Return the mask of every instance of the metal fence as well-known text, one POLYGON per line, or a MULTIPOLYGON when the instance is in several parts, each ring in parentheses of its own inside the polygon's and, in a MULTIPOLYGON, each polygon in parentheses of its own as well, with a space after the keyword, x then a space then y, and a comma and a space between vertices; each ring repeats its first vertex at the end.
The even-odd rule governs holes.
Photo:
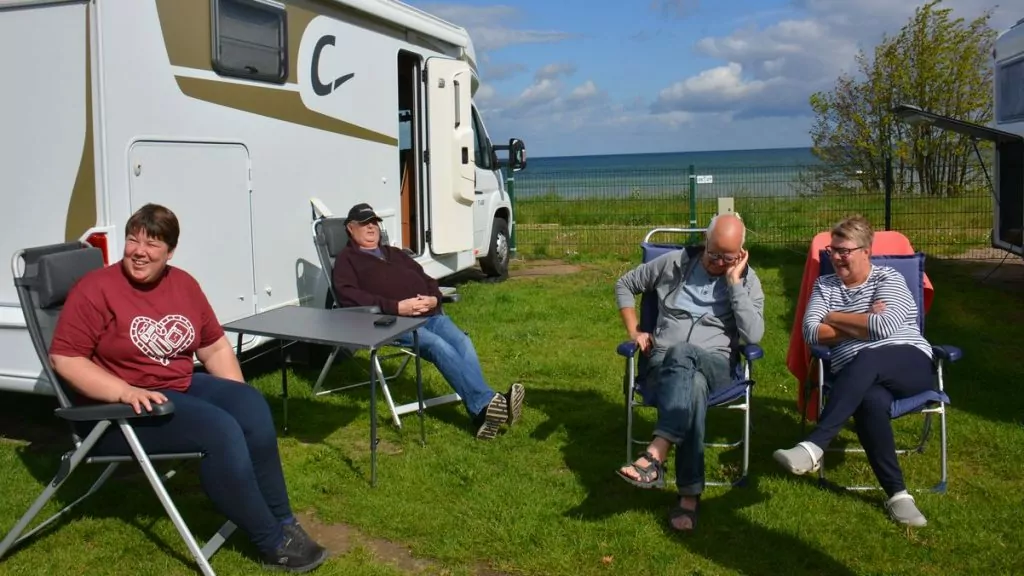
POLYGON ((939 194, 926 194, 911 172, 888 169, 874 182, 859 174, 838 177, 817 166, 792 166, 748 168, 684 166, 677 169, 598 169, 564 172, 529 169, 517 174, 515 184, 517 249, 523 257, 561 257, 577 255, 634 254, 645 233, 653 227, 705 227, 711 217, 719 211, 719 198, 730 198, 748 228, 748 245, 788 248, 804 251, 813 235, 828 229, 841 218, 858 212, 870 220, 877 230, 890 229, 904 233, 915 247, 934 258, 1000 258, 1002 253, 989 248, 993 200, 986 172, 990 168, 975 164, 960 168, 947 186, 927 186, 939 194))

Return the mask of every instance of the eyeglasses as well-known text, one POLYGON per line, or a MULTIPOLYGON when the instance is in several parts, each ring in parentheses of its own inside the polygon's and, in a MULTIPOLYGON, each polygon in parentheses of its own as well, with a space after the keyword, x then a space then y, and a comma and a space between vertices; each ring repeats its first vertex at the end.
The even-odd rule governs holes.
POLYGON ((740 257, 736 255, 729 255, 711 252, 706 252, 707 258, 712 262, 722 262, 726 264, 731 264, 738 260, 740 257))
POLYGON ((847 258, 854 252, 865 248, 864 246, 859 246, 852 248, 836 247, 830 246, 825 249, 826 253, 830 256, 834 255, 844 259, 847 258))

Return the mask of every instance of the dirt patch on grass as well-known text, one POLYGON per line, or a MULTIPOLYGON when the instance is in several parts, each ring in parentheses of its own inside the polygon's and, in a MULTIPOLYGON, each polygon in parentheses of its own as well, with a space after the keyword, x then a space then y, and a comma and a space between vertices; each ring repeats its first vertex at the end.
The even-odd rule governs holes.
POLYGON ((970 250, 958 256, 954 259, 942 259, 947 263, 965 271, 973 278, 984 284, 1016 291, 1024 288, 1024 259, 1017 255, 993 248, 980 248, 970 250))
POLYGON ((510 278, 522 278, 565 275, 570 274, 577 273, 583 270, 582 266, 568 264, 560 260, 530 260, 510 269, 509 274, 510 278))
MULTIPOLYGON (((403 545, 384 539, 370 537, 361 533, 356 529, 346 524, 327 524, 319 521, 314 514, 307 512, 296 515, 307 532, 334 556, 343 555, 358 547, 368 550, 378 560, 408 574, 444 574, 449 572, 438 563, 429 559, 419 558, 403 545)), ((473 571, 478 576, 506 576, 502 573, 497 572, 480 563, 473 571)))

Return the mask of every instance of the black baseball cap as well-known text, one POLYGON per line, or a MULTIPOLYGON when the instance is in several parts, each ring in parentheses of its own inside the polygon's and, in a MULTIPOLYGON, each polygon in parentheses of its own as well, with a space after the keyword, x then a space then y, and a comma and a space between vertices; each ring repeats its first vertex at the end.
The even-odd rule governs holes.
POLYGON ((383 220, 378 216, 370 205, 366 203, 361 203, 355 205, 351 208, 345 221, 345 224, 355 221, 361 223, 365 223, 372 220, 379 222, 383 220))

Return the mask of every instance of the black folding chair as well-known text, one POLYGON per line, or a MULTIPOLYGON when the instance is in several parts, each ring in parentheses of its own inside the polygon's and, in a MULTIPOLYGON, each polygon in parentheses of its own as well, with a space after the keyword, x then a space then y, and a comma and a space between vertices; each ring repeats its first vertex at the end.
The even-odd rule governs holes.
MULTIPOLYGON (((175 407, 171 401, 153 406, 152 412, 136 414, 131 405, 96 403, 82 397, 52 370, 48 352, 56 325, 68 292, 80 278, 89 272, 104 266, 101 250, 76 242, 23 249, 15 255, 12 265, 14 280, 26 324, 45 377, 49 380, 59 405, 54 414, 70 425, 74 448, 63 454, 56 474, 28 510, 15 525, 0 544, 0 559, 13 546, 28 538, 70 510, 101 487, 121 463, 136 460, 203 573, 212 576, 214 572, 208 561, 235 530, 235 525, 229 521, 201 548, 173 503, 152 463, 159 460, 194 459, 205 457, 204 453, 147 453, 136 436, 131 422, 137 419, 161 417, 173 413, 175 407), (106 468, 85 494, 27 533, 23 532, 62 485, 83 462, 87 464, 107 464, 106 468), (119 428, 132 452, 120 454, 91 452, 99 439, 113 424, 119 428), (87 426, 92 423, 96 424, 83 440, 77 432, 76 426, 87 426)), ((169 478, 173 471, 163 476, 169 478)))

